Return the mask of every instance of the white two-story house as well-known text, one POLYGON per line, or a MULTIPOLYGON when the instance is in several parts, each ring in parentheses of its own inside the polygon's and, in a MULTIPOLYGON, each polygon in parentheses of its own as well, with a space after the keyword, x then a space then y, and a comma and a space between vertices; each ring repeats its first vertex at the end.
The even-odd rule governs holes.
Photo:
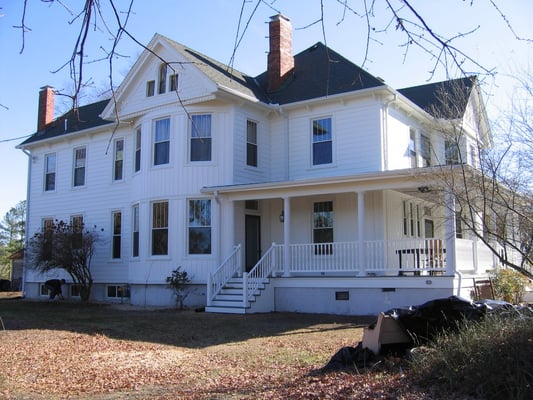
MULTIPOLYGON (((234 312, 288 311, 363 315, 450 295, 471 296, 475 280, 498 266, 492 253, 460 227, 451 193, 441 192, 439 201, 434 201, 443 169, 457 162, 458 154, 476 169, 475 146, 491 146, 491 136, 475 79, 467 78, 396 90, 320 43, 293 56, 290 20, 278 14, 270 20, 270 46, 267 71, 256 77, 248 76, 157 33, 128 73, 113 99, 90 104, 53 119, 54 90, 48 86, 41 89, 37 132, 19 146, 29 158, 28 237, 54 219, 103 227, 92 263, 94 301, 126 301, 136 305, 172 306, 172 293, 164 280, 179 266, 192 278, 186 305, 205 306, 207 311, 234 312), (459 86, 466 95, 453 119, 467 133, 454 148, 440 130, 434 129, 442 93, 450 93, 452 86, 459 86)), ((28 298, 44 296, 43 282, 50 277, 68 278, 60 269, 45 276, 35 273, 27 257, 24 275, 24 289, 28 298)))

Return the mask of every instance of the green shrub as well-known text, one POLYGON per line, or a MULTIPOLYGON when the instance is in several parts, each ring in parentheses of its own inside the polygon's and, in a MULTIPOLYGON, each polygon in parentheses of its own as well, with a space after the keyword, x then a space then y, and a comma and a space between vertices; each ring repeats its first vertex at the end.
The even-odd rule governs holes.
POLYGON ((525 288, 528 283, 528 279, 523 275, 516 271, 509 269, 500 269, 491 277, 496 298, 515 304, 520 303, 525 290, 525 288))
POLYGON ((174 297, 175 295, 177 306, 181 311, 184 307, 184 302, 189 293, 188 291, 188 287, 190 280, 186 271, 182 271, 180 265, 176 269, 172 271, 172 275, 167 277, 166 281, 168 285, 173 291, 174 297))
POLYGON ((440 335, 425 351, 413 351, 411 366, 414 378, 420 386, 430 389, 448 399, 450 394, 473 396, 480 399, 507 399, 524 400, 533 398, 533 319, 506 315, 490 315, 480 322, 465 322, 458 332, 440 335))

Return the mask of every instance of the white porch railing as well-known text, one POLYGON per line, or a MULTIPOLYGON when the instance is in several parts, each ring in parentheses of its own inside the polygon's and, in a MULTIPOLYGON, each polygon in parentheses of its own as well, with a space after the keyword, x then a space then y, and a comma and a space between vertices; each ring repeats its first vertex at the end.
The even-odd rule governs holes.
POLYGON ((358 242, 333 242, 333 243, 305 244, 290 244, 290 273, 315 273, 338 272, 349 272, 354 273, 358 271, 358 242))
POLYGON ((396 275, 415 272, 419 273, 423 272, 432 273, 445 271, 445 252, 444 241, 440 239, 401 239, 397 240, 364 241, 363 245, 364 257, 364 266, 359 266, 359 242, 339 242, 315 244, 289 244, 290 253, 289 266, 289 274, 318 274, 323 275, 331 273, 342 273, 352 275, 378 274, 383 275, 396 275))
POLYGON ((383 241, 365 241, 365 265, 364 269, 366 273, 375 274, 382 273, 388 275, 401 275, 405 273, 438 273, 445 272, 446 264, 446 254, 445 241, 441 239, 428 238, 430 239, 403 239, 383 241))
POLYGON ((265 284, 266 280, 283 267, 283 246, 281 245, 272 244, 270 248, 261 258, 253 268, 248 273, 244 272, 243 275, 243 306, 247 307, 249 301, 257 292, 261 286, 265 284))
POLYGON ((208 274, 207 291, 207 305, 211 306, 214 298, 220 291, 225 284, 232 278, 242 273, 242 269, 241 244, 235 246, 233 251, 213 274, 208 274))

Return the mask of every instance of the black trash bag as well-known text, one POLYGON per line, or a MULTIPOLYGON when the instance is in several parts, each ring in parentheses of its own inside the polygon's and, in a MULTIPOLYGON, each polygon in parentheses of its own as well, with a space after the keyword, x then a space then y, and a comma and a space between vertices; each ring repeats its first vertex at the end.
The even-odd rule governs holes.
POLYGON ((432 300, 417 306, 411 306, 407 308, 395 308, 384 313, 398 320, 399 324, 406 333, 413 338, 413 344, 418 345, 426 343, 431 340, 438 334, 444 331, 448 331, 457 329, 460 322, 467 320, 479 320, 486 314, 487 308, 480 304, 477 304, 465 299, 455 296, 432 300))
POLYGON ((341 348, 336 354, 332 356, 329 362, 322 368, 320 372, 339 371, 356 368, 359 369, 363 369, 370 366, 376 358, 374 353, 370 350, 362 347, 361 341, 356 347, 349 347, 349 346, 341 348))

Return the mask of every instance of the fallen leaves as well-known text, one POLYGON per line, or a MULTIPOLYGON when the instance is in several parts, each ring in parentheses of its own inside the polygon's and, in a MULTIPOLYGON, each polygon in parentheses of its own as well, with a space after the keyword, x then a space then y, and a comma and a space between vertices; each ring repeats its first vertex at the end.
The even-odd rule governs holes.
MULTIPOLYGON (((420 400, 429 398, 412 388, 407 378, 399 371, 392 373, 353 374, 349 373, 310 374, 315 370, 323 366, 339 348, 361 341, 362 329, 346 324, 337 325, 332 323, 291 330, 281 330, 279 334, 248 337, 240 340, 213 341, 213 345, 192 346, 188 340, 186 346, 164 342, 123 339, 99 333, 82 333, 63 330, 35 329, 8 330, 0 333, 0 398, 11 399, 183 399, 390 399, 420 400)), ((213 335, 206 324, 211 320, 206 316, 202 325, 188 327, 187 334, 191 337, 202 337, 202 332, 213 335)), ((279 323, 281 315, 267 316, 279 323)), ((161 318, 168 318, 169 314, 163 314, 161 318)))

